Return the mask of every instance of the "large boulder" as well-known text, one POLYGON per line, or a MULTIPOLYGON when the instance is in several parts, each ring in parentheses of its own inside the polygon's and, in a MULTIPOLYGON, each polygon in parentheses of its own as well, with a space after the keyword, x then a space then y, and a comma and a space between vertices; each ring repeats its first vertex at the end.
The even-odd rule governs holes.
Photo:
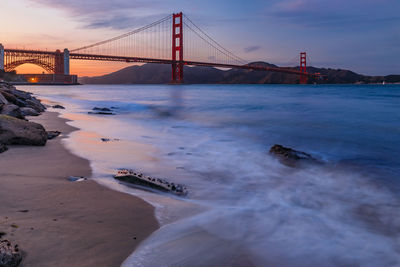
POLYGON ((3 144, 0 143, 0 153, 2 153, 8 150, 7 146, 3 144))
POLYGON ((32 98, 31 93, 30 93, 15 89, 14 87, 9 87, 6 91, 11 94, 19 98, 24 100, 29 99, 31 99, 32 98))
POLYGON ((3 96, 1 92, 0 93, 0 105, 3 104, 8 104, 8 103, 7 99, 3 96))
POLYGON ((0 112, 0 114, 2 114, 10 116, 21 119, 24 119, 24 116, 19 107, 13 104, 5 104, 7 105, 3 105, 2 108, 0 112))
POLYGON ((26 107, 21 107, 20 109, 23 115, 26 116, 39 116, 40 114, 40 113, 33 109, 34 108, 26 107))
POLYGON ((271 147, 269 153, 277 157, 280 161, 283 164, 290 167, 297 167, 302 163, 306 162, 313 163, 321 163, 316 159, 311 156, 311 155, 304 152, 295 150, 291 148, 285 147, 281 145, 277 144, 275 144, 275 145, 271 147))
POLYGON ((66 108, 61 105, 57 104, 55 105, 53 105, 52 108, 57 109, 64 109, 66 108))
POLYGON ((32 108, 38 112, 44 112, 46 108, 45 107, 45 106, 40 103, 40 101, 34 98, 30 99, 28 99, 25 101, 27 105, 27 107, 28 107, 32 108))
POLYGON ((21 107, 25 107, 26 105, 25 101, 22 100, 12 94, 12 93, 4 91, 0 91, 0 95, 1 93, 7 100, 9 102, 16 105, 21 107))
POLYGON ((22 260, 22 256, 20 251, 17 245, 12 246, 11 242, 7 240, 0 240, 0 266, 3 267, 15 267, 19 266, 19 265, 22 260))
POLYGON ((16 100, 17 102, 17 97, 16 97, 13 95, 5 91, 0 91, 0 94, 8 101, 14 104, 15 104, 16 100))
POLYGON ((46 144, 47 138, 47 134, 43 126, 37 123, 30 122, 18 119, 10 116, 4 115, 0 115, 0 143, 6 144, 25 145, 31 145, 42 146, 46 144))

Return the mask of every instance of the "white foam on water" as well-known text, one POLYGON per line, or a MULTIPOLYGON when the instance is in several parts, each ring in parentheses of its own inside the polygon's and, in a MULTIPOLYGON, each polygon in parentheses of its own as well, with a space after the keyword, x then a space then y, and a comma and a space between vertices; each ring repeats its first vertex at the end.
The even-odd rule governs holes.
MULTIPOLYGON (((253 125, 246 121, 246 127, 227 126, 219 127, 219 121, 227 120, 227 115, 205 122, 206 115, 160 118, 148 110, 135 106, 133 111, 114 117, 95 117, 84 114, 91 104, 72 101, 69 111, 64 111, 64 116, 74 120, 71 124, 83 130, 72 133, 70 138, 65 140, 67 147, 82 157, 90 159, 95 179, 101 184, 142 198, 156 207, 156 216, 162 226, 139 246, 133 254, 124 262, 123 266, 247 266, 251 265, 262 266, 400 266, 400 198, 376 174, 367 175, 339 164, 328 164, 295 169, 284 166, 266 153, 268 149, 247 136, 252 134, 253 125), (188 185, 190 192, 188 198, 181 199, 167 195, 159 195, 125 187, 111 178, 115 169, 122 167, 135 168, 148 174, 188 185), (101 143, 101 137, 122 139, 118 142, 101 143)), ((272 138, 278 132, 287 133, 290 129, 279 124, 271 128, 267 128, 265 138, 272 138)), ((315 145, 312 150, 326 160, 333 157, 320 152, 315 145)), ((305 124, 305 131, 320 130, 310 124, 305 124)), ((243 120, 240 113, 231 113, 229 117, 243 120)), ((324 140, 324 147, 337 140, 324 140)), ((158 98, 154 100, 159 104, 164 102, 158 98)), ((105 99, 96 95, 96 101, 105 99)))

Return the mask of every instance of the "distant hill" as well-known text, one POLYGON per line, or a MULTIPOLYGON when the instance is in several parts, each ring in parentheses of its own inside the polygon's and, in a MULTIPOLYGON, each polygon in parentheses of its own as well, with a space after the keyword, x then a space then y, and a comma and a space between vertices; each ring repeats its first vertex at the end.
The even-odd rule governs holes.
MULTIPOLYGON (((298 75, 261 71, 235 69, 223 70, 207 67, 192 67, 184 66, 184 82, 190 84, 295 84, 299 83, 299 79, 298 75)), ((165 84, 170 82, 171 78, 171 66, 162 64, 145 64, 141 66, 130 66, 112 73, 106 75, 95 77, 80 77, 79 82, 86 84, 165 84)), ((388 83, 400 83, 400 75, 378 76, 365 76, 348 70, 324 68, 307 67, 307 71, 311 73, 320 73, 326 76, 323 80, 319 80, 309 79, 309 83, 347 84, 358 83, 381 83, 384 81, 388 83)), ((255 62, 250 64, 263 65, 273 67, 277 66, 263 62, 255 62)), ((299 69, 297 66, 291 69, 299 69)))

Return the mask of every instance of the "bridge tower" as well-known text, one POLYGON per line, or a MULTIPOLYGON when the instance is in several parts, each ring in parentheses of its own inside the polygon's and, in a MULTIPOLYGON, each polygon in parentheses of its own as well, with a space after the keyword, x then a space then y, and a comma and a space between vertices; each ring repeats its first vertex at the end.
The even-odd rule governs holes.
MULTIPOLYGON (((300 55, 300 70, 302 73, 306 73, 306 52, 301 52, 300 55)), ((308 78, 306 75, 300 75, 300 84, 307 84, 308 78)))
POLYGON ((172 83, 183 83, 183 66, 184 68, 183 59, 183 17, 182 12, 177 14, 173 14, 172 37, 172 62, 173 60, 172 67, 172 83))
POLYGON ((0 46, 0 70, 4 70, 4 57, 5 59, 4 47, 1 43, 0 46))
POLYGON ((56 50, 54 59, 55 61, 54 70, 54 74, 64 74, 64 57, 63 52, 62 54, 60 50, 56 50))

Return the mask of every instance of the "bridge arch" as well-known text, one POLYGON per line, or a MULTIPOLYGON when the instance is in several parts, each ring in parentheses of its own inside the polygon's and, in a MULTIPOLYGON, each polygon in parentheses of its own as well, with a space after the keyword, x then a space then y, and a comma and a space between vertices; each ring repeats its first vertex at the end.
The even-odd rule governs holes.
POLYGON ((54 52, 42 51, 30 50, 4 49, 4 69, 7 71, 12 71, 19 66, 26 64, 33 64, 38 66, 42 68, 48 72, 48 73, 69 75, 69 52, 66 48, 63 53, 59 50, 54 52))
POLYGON ((5 70, 8 71, 12 71, 16 69, 18 67, 24 64, 33 64, 38 66, 50 73, 54 73, 55 70, 54 65, 44 60, 36 59, 23 59, 21 60, 17 60, 5 65, 5 70))

